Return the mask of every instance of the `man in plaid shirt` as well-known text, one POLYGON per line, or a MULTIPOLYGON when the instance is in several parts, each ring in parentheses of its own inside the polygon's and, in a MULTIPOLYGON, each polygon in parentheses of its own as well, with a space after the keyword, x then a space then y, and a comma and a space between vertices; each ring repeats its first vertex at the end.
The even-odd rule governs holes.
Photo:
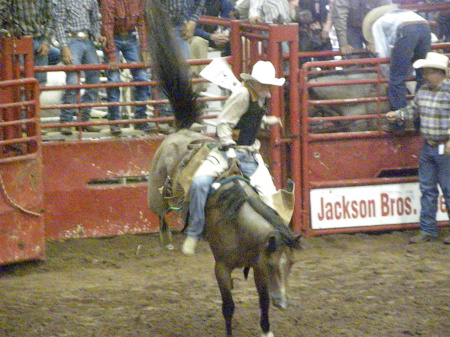
MULTIPOLYGON (((101 27, 99 6, 97 0, 58 0, 55 5, 54 14, 54 21, 56 32, 56 36, 62 48, 62 59, 65 65, 96 64, 100 63, 97 53, 97 49, 94 42, 103 44, 105 40, 100 34, 100 27, 101 27)), ((92 103, 97 101, 98 95, 98 89, 90 88, 86 89, 81 99, 81 103, 92 103)), ((78 89, 67 89, 64 94, 62 100, 62 104, 76 104, 77 96, 78 89)), ((100 79, 99 71, 95 70, 85 71, 86 84, 93 84, 99 83, 100 79)), ((62 123, 72 122, 75 109, 71 108, 61 109, 61 114, 60 119, 62 123)), ((67 71, 66 85, 78 85, 78 76, 76 71, 67 71)), ((82 108, 82 114, 81 118, 83 122, 89 121, 90 117, 90 108, 82 108)), ((92 126, 82 127, 83 131, 92 132, 99 132, 100 128, 92 126)), ((66 127, 61 127, 60 132, 65 135, 72 135, 72 128, 66 127)))
MULTIPOLYGON (((446 207, 450 217, 450 81, 447 77, 449 60, 447 56, 430 51, 424 59, 417 60, 413 65, 415 69, 422 68, 425 82, 416 94, 414 100, 406 107, 386 114, 389 120, 393 121, 397 119, 408 120, 414 120, 418 115, 420 119, 420 132, 424 139, 424 145, 419 160, 419 181, 421 192, 421 203, 420 224, 421 232, 410 240, 411 244, 427 241, 437 241, 438 233, 436 221, 436 215, 438 204, 438 183, 441 188, 444 196, 446 207)), ((450 236, 443 239, 445 244, 450 244, 450 236)))
MULTIPOLYGON (((59 59, 60 55, 60 51, 55 47, 51 45, 51 41, 52 33, 51 0, 2 0, 0 3, 1 27, 9 32, 13 36, 19 38, 26 36, 33 36, 34 62, 35 66, 44 66, 49 64, 49 53, 53 59, 59 59)), ((34 74, 41 85, 47 81, 47 74, 44 72, 34 74)))
MULTIPOLYGON (((101 8, 102 18, 102 35, 106 38, 105 53, 111 69, 107 72, 108 82, 113 83, 121 82, 118 65, 120 58, 121 53, 126 61, 130 63, 143 61, 146 66, 150 66, 150 58, 148 48, 148 35, 145 22, 144 13, 144 8, 145 4, 143 0, 102 0, 101 8)), ((145 86, 136 86, 134 92, 135 101, 148 101, 149 87, 145 86)), ((148 81, 148 75, 146 69, 130 69, 134 81, 141 82, 148 81)), ((120 87, 112 87, 107 89, 107 97, 109 102, 119 102, 120 98, 120 87)), ((119 110, 119 106, 110 106, 108 109, 108 120, 116 120, 120 119, 119 110)), ((147 105, 139 105, 135 107, 135 117, 139 119, 143 119, 147 118, 146 109, 147 105)), ((150 132, 155 131, 154 125, 144 122, 135 124, 135 129, 141 130, 145 132, 150 132)), ((119 124, 114 124, 110 126, 111 134, 116 136, 121 134, 121 130, 119 124)))

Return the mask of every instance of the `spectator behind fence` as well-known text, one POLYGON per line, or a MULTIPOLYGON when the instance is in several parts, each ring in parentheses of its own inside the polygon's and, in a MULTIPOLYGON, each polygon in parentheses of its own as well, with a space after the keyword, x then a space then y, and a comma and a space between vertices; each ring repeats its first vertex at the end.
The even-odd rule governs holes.
MULTIPOLYGON (((100 34, 100 13, 97 0, 57 0, 54 12, 54 20, 56 32, 56 36, 62 48, 62 59, 65 65, 95 64, 100 63, 97 53, 97 49, 94 42, 104 44, 105 40, 100 34)), ((94 88, 87 88, 81 98, 81 103, 93 103, 97 101, 98 97, 98 89, 94 88)), ((78 89, 66 89, 62 98, 62 104, 76 104, 78 89)), ((85 84, 94 84, 99 83, 99 71, 95 70, 88 70, 84 72, 85 74, 85 84)), ((63 123, 72 122, 76 110, 73 108, 63 108, 61 111, 60 121, 63 123)), ((67 71, 66 85, 78 85, 78 76, 76 71, 67 71)), ((84 123, 90 120, 90 108, 81 108, 82 114, 81 119, 84 123)), ((92 126, 83 126, 82 130, 88 132, 99 132, 100 128, 92 126)), ((68 127, 61 127, 60 132, 64 135, 72 135, 72 128, 68 127)))
MULTIPOLYGON (((26 36, 33 36, 34 66, 45 66, 49 64, 49 56, 53 61, 60 59, 60 51, 50 43, 53 34, 52 27, 52 0, 3 0, 0 5, 2 20, 1 27, 9 32, 13 36, 19 38, 26 36)), ((39 72, 34 75, 41 85, 45 85, 47 78, 47 72, 39 72)))
POLYGON ((168 0, 164 2, 170 18, 171 24, 175 31, 175 35, 178 40, 180 48, 186 60, 191 58, 190 53, 189 41, 193 36, 200 16, 203 12, 206 0, 168 0))
MULTIPOLYGON (((413 62, 419 59, 424 59, 430 50, 431 40, 431 31, 428 21, 413 11, 400 9, 395 5, 388 5, 376 8, 368 13, 363 22, 363 32, 365 39, 369 42, 368 49, 377 53, 379 57, 390 57, 390 64, 385 68, 383 68, 385 77, 389 78, 389 82, 388 97, 391 110, 397 110, 407 105, 407 94, 406 79, 412 74, 413 70, 412 66, 413 62)), ((416 91, 424 82, 422 74, 422 68, 418 68, 416 72, 416 91)))
MULTIPOLYGON (((190 50, 192 59, 206 59, 208 55, 208 51, 209 47, 215 48, 221 50, 221 56, 227 56, 231 54, 229 36, 230 31, 229 28, 219 27, 217 25, 205 24, 200 23, 196 27, 194 34, 196 34, 190 40, 190 50)), ((204 15, 224 18, 228 18, 232 10, 231 4, 229 0, 211 0, 206 2, 204 10, 204 15)), ((193 78, 199 78, 201 72, 205 65, 201 65, 199 66, 191 66, 191 73, 193 78)), ((199 83, 194 86, 194 92, 199 93, 207 89, 207 83, 199 83)))
POLYGON ((392 4, 391 0, 335 0, 332 15, 332 21, 335 28, 341 54, 346 55, 346 58, 358 57, 356 56, 347 56, 350 54, 362 51, 367 42, 364 38, 362 31, 362 23, 364 18, 370 10, 380 6, 392 4))
MULTIPOLYGON (((299 0, 295 12, 293 19, 293 21, 299 24, 299 52, 318 51, 322 51, 333 50, 329 34, 332 26, 331 10, 335 0, 299 0)), ((320 57, 316 60, 322 60, 333 59, 333 57, 320 57)), ((301 63, 312 60, 310 58, 302 58, 301 63)))
MULTIPOLYGON (((217 49, 221 50, 221 56, 227 56, 231 55, 229 38, 230 30, 228 27, 220 27, 216 25, 208 24, 203 24, 199 23, 194 32, 195 36, 200 37, 208 41, 208 46, 217 49)), ((221 18, 229 18, 233 8, 229 0, 208 0, 205 4, 203 15, 221 18)))
MULTIPOLYGON (((144 0, 102 0, 101 8, 102 20, 102 35, 106 38, 105 51, 106 57, 110 67, 107 73, 108 83, 117 83, 121 82, 120 73, 118 66, 121 54, 128 63, 143 62, 148 67, 150 64, 150 56, 148 50, 148 35, 145 22, 144 13, 144 0)), ((135 101, 148 101, 149 86, 136 86, 134 90, 134 97, 135 101)), ((134 81, 143 82, 149 80, 146 69, 130 69, 134 81)), ((107 88, 107 96, 108 102, 119 102, 120 98, 120 87, 107 88)), ((135 119, 143 119, 147 118, 147 105, 136 105, 135 110, 135 119)), ((120 119, 119 106, 110 106, 108 109, 108 120, 116 120, 120 119)), ((144 122, 142 123, 137 123, 134 128, 146 132, 151 132, 155 131, 154 124, 151 128, 150 123, 144 122)), ((111 135, 117 136, 121 134, 121 128, 117 123, 110 126, 111 135)))
MULTIPOLYGON (((450 219, 450 81, 448 77, 448 56, 430 51, 424 59, 417 60, 413 65, 416 69, 423 68, 424 79, 425 83, 416 93, 414 99, 407 107, 394 111, 390 111, 385 115, 391 120, 412 120, 420 116, 420 132, 424 139, 424 144, 419 159, 419 183, 421 194, 420 229, 420 233, 410 239, 411 244, 438 240, 438 231, 436 216, 438 207, 439 185, 443 193, 447 212, 450 219)), ((443 239, 445 244, 450 244, 450 235, 443 239)))

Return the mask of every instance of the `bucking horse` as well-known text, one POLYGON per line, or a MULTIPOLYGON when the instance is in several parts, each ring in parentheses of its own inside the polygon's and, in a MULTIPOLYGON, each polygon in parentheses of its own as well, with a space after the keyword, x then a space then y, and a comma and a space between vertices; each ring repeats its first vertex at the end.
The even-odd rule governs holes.
MULTIPOLYGON (((271 300, 276 307, 283 309, 287 308, 287 281, 293 261, 294 250, 300 249, 299 238, 294 235, 279 215, 263 202, 245 177, 238 174, 234 174, 218 183, 218 187, 209 197, 205 208, 206 224, 204 233, 215 259, 215 273, 222 299, 222 310, 226 327, 226 336, 232 336, 232 318, 234 311, 231 272, 237 268, 243 268, 245 277, 252 268, 258 293, 261 313, 260 325, 263 337, 271 337, 269 318, 269 308, 271 300)), ((150 209, 159 216, 161 237, 164 246, 171 247, 170 229, 164 217, 173 209, 186 207, 186 200, 176 191, 186 189, 186 181, 177 184, 174 177, 187 176, 185 170, 193 172, 196 168, 191 158, 200 156, 216 143, 214 139, 188 129, 199 116, 200 112, 191 84, 188 66, 179 52, 163 6, 159 0, 146 0, 145 10, 150 42, 150 50, 156 75, 172 106, 177 132, 166 137, 156 152, 151 163, 148 180, 148 201, 150 209)))

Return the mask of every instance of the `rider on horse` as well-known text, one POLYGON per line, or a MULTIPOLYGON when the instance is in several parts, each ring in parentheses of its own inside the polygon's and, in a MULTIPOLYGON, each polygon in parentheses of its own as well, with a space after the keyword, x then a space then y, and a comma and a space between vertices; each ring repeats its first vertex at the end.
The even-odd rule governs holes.
POLYGON ((196 245, 202 234, 205 224, 205 214, 204 210, 210 189, 215 179, 222 173, 228 169, 233 162, 237 162, 242 173, 250 179, 250 183, 255 187, 264 202, 278 212, 288 224, 292 215, 292 205, 285 205, 281 202, 273 201, 280 197, 280 192, 276 189, 271 176, 259 152, 260 142, 256 139, 257 133, 262 124, 270 125, 281 124, 280 119, 274 116, 267 116, 267 100, 270 96, 271 86, 283 86, 285 78, 276 78, 274 65, 268 61, 258 61, 253 67, 251 75, 242 73, 240 77, 244 80, 226 101, 222 111, 218 117, 216 131, 219 141, 219 147, 212 150, 196 172, 192 181, 189 193, 189 214, 187 232, 187 237, 183 243, 182 252, 186 255, 194 254, 196 245), (239 130, 238 140, 233 140, 233 130, 239 130))

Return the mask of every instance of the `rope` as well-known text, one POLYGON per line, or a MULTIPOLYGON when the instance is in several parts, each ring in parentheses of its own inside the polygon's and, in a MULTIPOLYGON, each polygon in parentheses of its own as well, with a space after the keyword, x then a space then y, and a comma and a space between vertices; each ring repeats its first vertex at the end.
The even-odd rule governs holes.
POLYGON ((23 212, 31 215, 39 217, 43 215, 41 214, 36 212, 30 211, 26 209, 19 205, 10 198, 6 190, 1 173, 0 175, 0 185, 4 195, 7 201, 13 206, 23 212))

